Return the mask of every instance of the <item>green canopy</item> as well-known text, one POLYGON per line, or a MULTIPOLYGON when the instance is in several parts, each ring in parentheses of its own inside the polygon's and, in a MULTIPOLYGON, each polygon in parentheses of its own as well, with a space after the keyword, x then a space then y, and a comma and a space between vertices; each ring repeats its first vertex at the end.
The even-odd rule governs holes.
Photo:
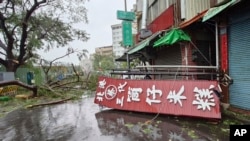
POLYGON ((156 47, 164 45, 172 45, 177 42, 182 41, 191 41, 191 38, 180 29, 171 29, 171 30, 158 40, 154 42, 153 48, 154 47, 156 47))

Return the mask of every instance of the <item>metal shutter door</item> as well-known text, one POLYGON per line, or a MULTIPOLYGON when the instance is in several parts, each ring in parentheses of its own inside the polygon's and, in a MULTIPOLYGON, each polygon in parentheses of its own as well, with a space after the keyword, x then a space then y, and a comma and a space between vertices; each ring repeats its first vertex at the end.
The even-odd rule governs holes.
POLYGON ((236 107, 249 110, 250 108, 250 12, 246 11, 248 12, 244 12, 244 14, 240 13, 233 14, 230 18, 229 31, 229 74, 233 79, 234 80, 233 84, 229 86, 230 94, 229 98, 230 102, 230 104, 236 107))

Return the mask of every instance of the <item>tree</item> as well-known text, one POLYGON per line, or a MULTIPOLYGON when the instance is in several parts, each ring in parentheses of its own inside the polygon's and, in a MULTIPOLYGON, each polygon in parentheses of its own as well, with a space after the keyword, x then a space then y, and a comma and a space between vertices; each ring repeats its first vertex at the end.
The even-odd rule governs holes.
POLYGON ((95 54, 94 57, 93 66, 94 70, 98 71, 102 70, 100 71, 109 70, 115 68, 114 62, 114 58, 111 54, 111 56, 103 55, 95 54))
MULTIPOLYGON (((68 48, 67 53, 50 61, 43 59, 40 60, 40 65, 44 73, 45 77, 45 83, 40 86, 40 88, 54 92, 54 94, 60 95, 67 90, 77 89, 79 88, 74 86, 79 86, 86 82, 88 81, 86 80, 82 77, 83 73, 80 67, 81 66, 76 67, 73 63, 71 64, 66 64, 62 62, 58 62, 59 60, 72 54, 78 53, 77 54, 80 60, 83 57, 87 58, 86 57, 87 50, 75 50, 71 48, 68 48)), ((81 86, 81 88, 83 87, 85 86, 81 86)))
POLYGON ((64 47, 70 42, 76 39, 83 41, 87 41, 89 37, 85 31, 80 29, 74 28, 74 24, 82 22, 87 23, 87 12, 84 6, 85 0, 72 0, 68 1, 64 0, 0 0, 0 63, 5 67, 7 71, 11 71, 15 72, 17 68, 25 64, 29 60, 33 58, 37 58, 40 56, 35 52, 40 49, 47 50, 57 47, 64 47))

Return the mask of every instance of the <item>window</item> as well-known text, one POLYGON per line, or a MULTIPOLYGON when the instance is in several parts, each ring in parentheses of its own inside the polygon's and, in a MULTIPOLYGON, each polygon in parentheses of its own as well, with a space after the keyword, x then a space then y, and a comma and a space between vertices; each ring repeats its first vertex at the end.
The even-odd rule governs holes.
POLYGON ((159 5, 158 7, 159 3, 160 2, 157 2, 161 0, 156 0, 149 6, 148 11, 148 22, 151 23, 159 14, 159 5))

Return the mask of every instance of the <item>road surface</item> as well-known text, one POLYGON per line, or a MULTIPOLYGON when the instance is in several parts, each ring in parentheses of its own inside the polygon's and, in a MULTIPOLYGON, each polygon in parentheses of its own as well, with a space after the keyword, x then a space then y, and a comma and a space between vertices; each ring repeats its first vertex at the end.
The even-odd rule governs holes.
POLYGON ((228 129, 222 129, 218 126, 207 122, 207 120, 201 119, 182 117, 175 117, 171 116, 141 113, 134 113, 126 111, 122 111, 107 109, 100 110, 100 107, 93 102, 95 98, 91 97, 85 97, 78 101, 68 101, 67 103, 40 107, 27 109, 20 109, 12 112, 0 119, 0 141, 227 141, 229 137, 229 133, 228 129))

